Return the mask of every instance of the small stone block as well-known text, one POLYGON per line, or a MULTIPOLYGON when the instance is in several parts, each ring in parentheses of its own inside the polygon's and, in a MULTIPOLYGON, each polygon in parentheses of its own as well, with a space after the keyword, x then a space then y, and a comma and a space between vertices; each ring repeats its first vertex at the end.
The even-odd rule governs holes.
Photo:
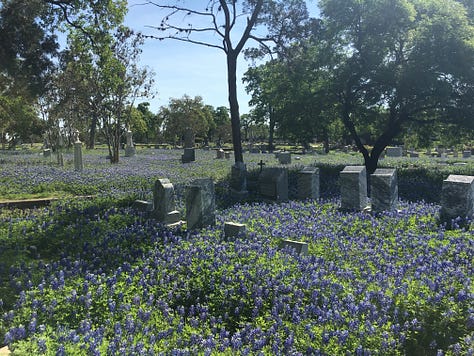
POLYGON ((281 241, 280 246, 282 248, 289 247, 295 250, 297 254, 304 255, 308 255, 308 243, 290 240, 285 239, 281 241))
POLYGON ((278 156, 279 163, 282 164, 291 164, 291 153, 289 152, 281 152, 278 156))
POLYGON ((151 202, 140 200, 135 200, 132 205, 132 209, 134 209, 143 212, 151 212, 153 209, 153 203, 151 202))
POLYGON ((246 226, 245 224, 230 222, 225 222, 224 227, 224 235, 225 239, 236 237, 240 235, 245 235, 246 231, 246 226))

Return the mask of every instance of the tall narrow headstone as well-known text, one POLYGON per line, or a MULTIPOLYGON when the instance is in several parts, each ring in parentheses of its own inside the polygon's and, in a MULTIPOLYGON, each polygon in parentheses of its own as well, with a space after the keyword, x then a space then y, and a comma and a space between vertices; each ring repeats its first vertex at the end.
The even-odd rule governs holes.
POLYGON ((232 199, 239 201, 248 198, 247 181, 247 174, 246 165, 242 162, 236 162, 231 168, 230 188, 230 192, 232 199))
POLYGON ((153 194, 153 210, 151 214, 157 221, 162 222, 166 224, 172 224, 176 223, 180 221, 179 212, 175 209, 174 189, 173 184, 167 179, 158 179, 155 183, 153 194))
POLYGON ((340 183, 341 199, 341 209, 346 210, 363 210, 368 205, 367 188, 367 179, 365 166, 346 166, 340 173, 339 179, 340 183))
POLYGON ((398 186, 396 169, 376 169, 370 178, 371 182, 371 195, 372 211, 376 212, 391 211, 396 209, 398 202, 398 186))
POLYGON ((187 128, 185 131, 184 136, 184 152, 181 158, 182 162, 183 163, 195 162, 195 151, 194 144, 195 146, 194 134, 191 128, 187 128))
POLYGON ((454 175, 449 175, 447 179, 443 181, 441 199, 441 210, 440 214, 442 220, 447 221, 459 217, 472 219, 474 214, 474 176, 454 175))
POLYGON ((186 192, 186 214, 187 228, 190 230, 215 225, 216 221, 215 214, 215 199, 214 184, 212 179, 197 179, 190 184, 186 192))
POLYGON ((131 157, 135 155, 136 153, 136 149, 134 146, 132 136, 132 131, 128 130, 126 134, 126 141, 125 156, 127 157, 131 157))
POLYGON ((319 199, 319 168, 315 167, 306 167, 298 172, 297 185, 297 197, 302 200, 307 199, 319 199))
POLYGON ((288 200, 288 170, 284 168, 267 168, 262 171, 259 177, 259 192, 263 199, 266 199, 279 202, 288 200))
POLYGON ((83 170, 82 149, 82 143, 79 139, 79 131, 75 129, 74 134, 74 166, 76 171, 81 171, 83 170))

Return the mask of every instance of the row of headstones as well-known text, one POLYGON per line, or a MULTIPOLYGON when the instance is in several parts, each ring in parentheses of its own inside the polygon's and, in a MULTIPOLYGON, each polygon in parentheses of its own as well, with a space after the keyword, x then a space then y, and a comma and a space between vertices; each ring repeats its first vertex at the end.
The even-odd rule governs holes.
MULTIPOLYGON (((474 176, 450 175, 443 182, 441 194, 441 209, 440 216, 442 221, 449 221, 458 217, 465 218, 474 218, 474 176)), ((341 209, 359 211, 369 207, 366 166, 346 166, 340 173, 341 209)), ((376 169, 370 177, 371 193, 371 212, 393 211, 397 208, 398 200, 398 188, 397 171, 393 169, 376 169)), ((263 199, 275 201, 288 201, 288 171, 284 168, 268 168, 263 170, 259 177, 259 193, 263 199)), ((297 199, 319 199, 319 169, 315 167, 306 167, 297 174, 297 199)))
MULTIPOLYGON (((429 148, 425 154, 429 156, 434 156, 444 158, 446 158, 448 154, 452 154, 454 158, 457 158, 459 155, 458 151, 454 149, 450 149, 446 150, 446 149, 439 148, 432 152, 429 148)), ((385 151, 387 157, 403 157, 404 153, 403 147, 387 147, 385 151)), ((419 157, 419 153, 412 149, 410 149, 405 153, 411 157, 419 157)), ((469 158, 473 155, 471 150, 465 150, 461 152, 463 158, 469 158)))
MULTIPOLYGON (((83 169, 82 143, 79 138, 79 131, 77 130, 73 132, 74 136, 74 163, 75 171, 82 171, 83 169)), ((58 164, 61 166, 65 165, 64 164, 64 160, 62 152, 58 152, 57 158, 58 160, 58 164)), ((51 149, 48 148, 43 150, 43 156, 46 157, 51 157, 51 149)))

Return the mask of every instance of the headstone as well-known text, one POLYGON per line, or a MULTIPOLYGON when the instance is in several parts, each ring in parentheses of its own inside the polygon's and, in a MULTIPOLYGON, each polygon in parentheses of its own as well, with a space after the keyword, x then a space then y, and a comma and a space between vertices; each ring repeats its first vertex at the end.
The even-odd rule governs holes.
POLYGON ((231 157, 231 152, 224 152, 225 157, 226 159, 230 159, 231 157))
POLYGON ((79 139, 79 131, 75 129, 74 134, 74 141, 75 139, 74 146, 74 163, 75 171, 81 171, 83 170, 82 149, 82 143, 79 139))
POLYGON ((126 139, 127 141, 125 149, 125 156, 128 157, 133 157, 136 153, 136 149, 134 146, 132 136, 132 131, 128 130, 126 133, 126 139))
POLYGON ((376 169, 370 178, 371 182, 371 193, 372 211, 376 212, 391 211, 396 209, 398 202, 398 190, 397 173, 395 169, 376 169))
POLYGON ((232 238, 245 235, 246 231, 246 225, 244 224, 232 222, 225 222, 224 227, 224 237, 225 239, 232 238))
POLYGON ((341 199, 341 209, 346 210, 363 210, 368 205, 367 190, 367 179, 365 166, 346 166, 340 173, 339 179, 340 183, 341 199))
POLYGON ((319 168, 315 167, 306 167, 298 172, 297 189, 297 197, 302 200, 307 199, 319 199, 319 168))
POLYGON ((278 156, 279 162, 281 164, 291 164, 291 153, 289 152, 280 152, 278 156))
POLYGON ((223 149, 218 149, 216 152, 216 158, 219 159, 224 159, 225 153, 223 149))
POLYGON ((242 162, 236 162, 231 168, 230 188, 230 192, 231 196, 234 200, 240 201, 248 197, 247 182, 247 174, 246 165, 242 162))
POLYGON ((402 157, 403 149, 402 147, 387 147, 386 150, 386 156, 389 157, 402 157))
POLYGON ((195 162, 195 149, 193 148, 184 148, 184 153, 181 158, 182 162, 183 163, 195 162))
POLYGON ((441 209, 440 216, 443 221, 449 221, 458 217, 472 219, 474 214, 474 176, 454 175, 449 175, 447 179, 443 181, 441 197, 441 209))
POLYGON ((288 247, 295 250, 296 253, 302 255, 308 255, 308 243, 285 239, 283 240, 282 240, 280 244, 280 248, 286 248, 288 247))
POLYGON ((265 199, 276 201, 288 201, 288 173, 287 169, 281 168, 268 168, 263 170, 259 177, 259 191, 261 196, 265 199))
POLYGON ((472 150, 464 150, 463 153, 463 158, 470 158, 472 154, 471 151, 472 150))
POLYGON ((175 209, 174 189, 173 184, 167 179, 158 179, 155 183, 153 193, 153 210, 151 214, 157 221, 162 222, 166 224, 172 224, 176 223, 180 221, 179 212, 175 209))
POLYGON ((47 157, 51 157, 51 149, 44 149, 43 152, 43 156, 49 158, 47 157))
POLYGON ((181 158, 182 162, 182 163, 186 163, 193 162, 195 161, 194 134, 192 130, 193 129, 188 128, 185 130, 184 137, 184 153, 181 158))
POLYGON ((215 214, 215 201, 214 184, 212 179, 207 178, 205 179, 197 179, 190 184, 186 192, 186 214, 187 228, 190 230, 215 225, 216 221, 215 214))

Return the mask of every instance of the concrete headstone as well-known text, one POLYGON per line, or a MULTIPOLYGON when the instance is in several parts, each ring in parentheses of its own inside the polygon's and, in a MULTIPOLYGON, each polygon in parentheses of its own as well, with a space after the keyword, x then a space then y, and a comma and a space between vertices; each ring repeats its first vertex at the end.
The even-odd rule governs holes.
POLYGON ((340 183, 341 199, 341 209, 348 210, 363 210, 368 205, 367 188, 367 178, 365 166, 346 166, 340 173, 339 179, 340 183))
POLYGON ((319 199, 319 188, 320 184, 319 179, 319 168, 315 167, 306 167, 302 170, 298 172, 297 185, 297 197, 302 200, 307 199, 319 199))
POLYGON ((291 153, 289 152, 280 152, 278 156, 279 163, 282 164, 291 164, 291 153))
POLYGON ((180 221, 179 211, 176 211, 174 193, 174 187, 172 183, 167 179, 158 179, 155 183, 153 193, 153 210, 151 214, 157 221, 162 222, 166 224, 173 224, 180 221))
POLYGON ((268 169, 263 169, 259 177, 259 181, 258 182, 260 195, 265 199, 276 201, 288 201, 288 173, 287 169, 281 168, 266 168, 268 169))
POLYGON ((441 219, 447 221, 458 217, 465 218, 467 217, 471 219, 473 218, 474 210, 474 176, 454 175, 449 175, 447 179, 443 181, 441 199, 441 219))
POLYGON ((214 226, 216 222, 215 211, 215 199, 214 184, 212 179, 207 178, 205 179, 197 179, 190 184, 186 192, 186 215, 187 227, 189 230, 193 229, 202 228, 208 226, 214 226))
POLYGON ((246 231, 246 225, 244 224, 232 222, 225 222, 224 225, 224 235, 225 239, 232 238, 245 235, 246 231))
POLYGON ((304 255, 308 255, 308 243, 285 239, 283 240, 282 240, 280 244, 280 248, 290 248, 294 250, 297 254, 304 255))
POLYGON ((387 147, 386 150, 386 157, 402 157, 403 153, 403 148, 401 147, 387 147))
POLYGON ((395 169, 376 169, 370 178, 371 184, 371 195, 372 211, 376 212, 391 211, 396 209, 398 202, 398 188, 397 173, 395 169))

